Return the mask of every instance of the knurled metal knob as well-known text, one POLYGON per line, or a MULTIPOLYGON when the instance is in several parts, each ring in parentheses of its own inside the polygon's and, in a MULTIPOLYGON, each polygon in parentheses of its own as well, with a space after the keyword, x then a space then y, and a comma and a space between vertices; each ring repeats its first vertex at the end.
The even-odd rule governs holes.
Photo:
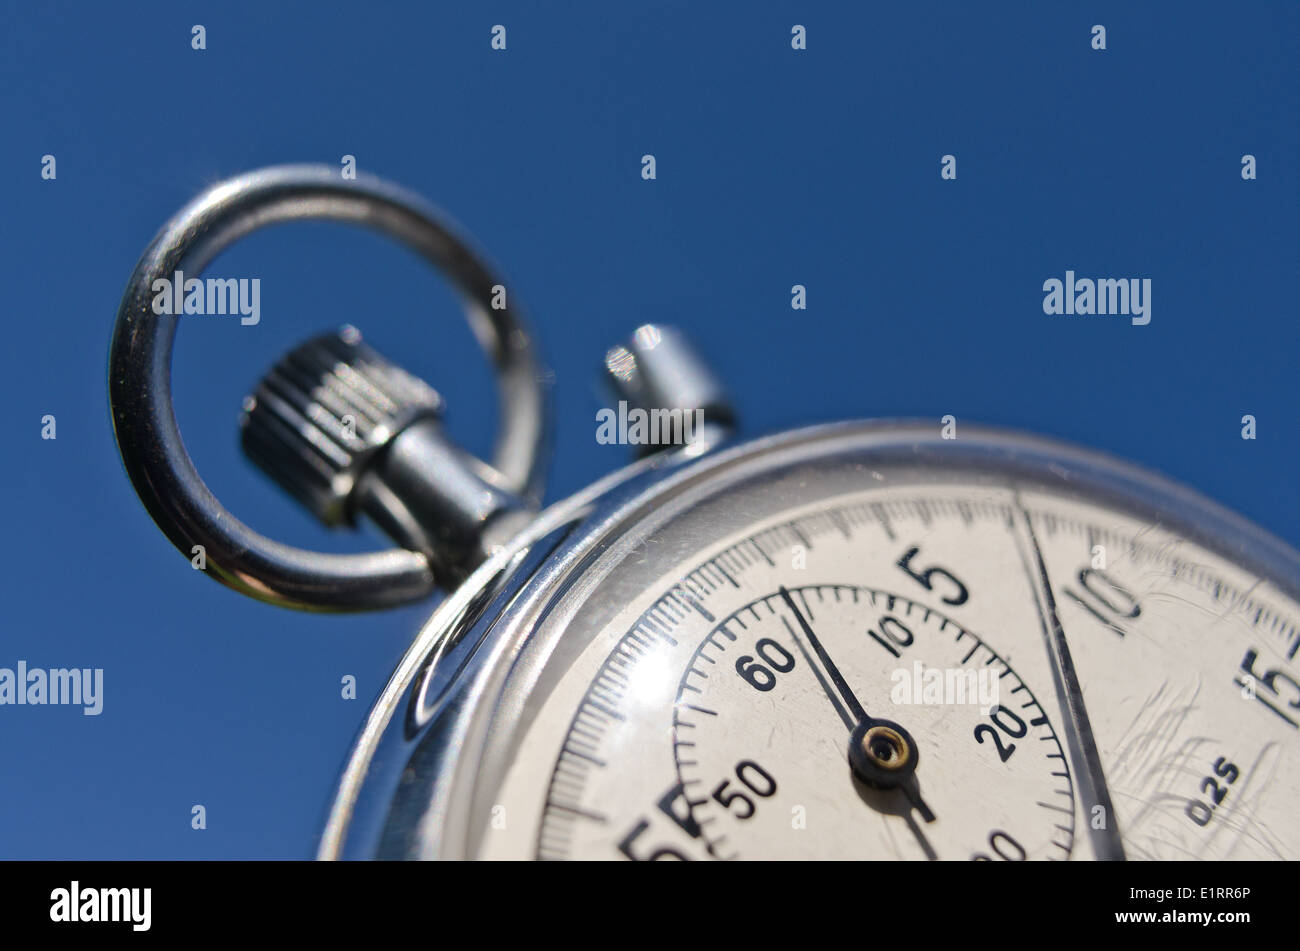
POLYGON ((170 218, 141 255, 119 305, 110 353, 109 391, 114 431, 126 471, 148 513, 189 562, 198 548, 206 553, 205 575, 259 600, 307 610, 364 610, 410 603, 472 570, 518 530, 543 493, 550 400, 546 376, 515 294, 501 295, 506 284, 441 211, 405 189, 365 174, 345 180, 329 165, 290 165, 260 169, 211 185, 170 218), (347 332, 308 343, 276 367, 247 405, 243 442, 249 454, 327 524, 347 523, 363 514, 399 544, 384 550, 344 554, 298 548, 260 534, 229 511, 206 485, 185 448, 171 400, 172 350, 181 318, 153 310, 156 283, 181 271, 197 276, 230 244, 274 223, 316 219, 336 221, 391 237, 431 264, 451 282, 495 372, 499 402, 499 430, 489 466, 461 451, 443 435, 436 412, 442 401, 423 383, 374 354, 347 332))
POLYGON ((355 488, 376 454, 404 429, 421 420, 441 418, 444 401, 432 387, 385 358, 362 341, 361 334, 351 326, 314 338, 293 349, 270 370, 244 405, 240 436, 245 453, 328 526, 356 524, 355 488))

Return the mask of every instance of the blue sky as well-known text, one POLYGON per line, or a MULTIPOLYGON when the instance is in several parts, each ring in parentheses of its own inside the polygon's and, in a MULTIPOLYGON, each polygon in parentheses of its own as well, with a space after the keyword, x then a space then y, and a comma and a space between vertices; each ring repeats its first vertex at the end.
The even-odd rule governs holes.
MULTIPOLYGON (((207 183, 266 164, 356 157, 361 168, 407 185, 448 210, 504 270, 530 313, 556 377, 556 449, 549 499, 561 498, 627 459, 622 449, 595 443, 596 371, 604 349, 647 320, 676 323, 691 333, 731 387, 749 434, 844 417, 941 415, 1018 427, 1105 449, 1172 475, 1300 545, 1296 286, 1300 7, 1284 3, 1182 4, 1171 14, 1123 3, 709 4, 349 4, 332 14, 311 3, 6 4, 1 32, 0 250, 9 304, 2 372, 11 460, 0 472, 9 508, 0 665, 104 667, 104 713, 85 718, 78 708, 0 706, 0 857, 308 857, 354 730, 430 606, 351 618, 302 615, 245 600, 191 570, 144 514, 115 454, 106 399, 106 354, 117 303, 136 259, 161 223, 207 183), (1082 276, 1151 278, 1152 323, 1044 316, 1042 282, 1070 269, 1082 276), (358 677, 360 700, 339 698, 342 675, 358 677), (808 287, 808 310, 790 310, 790 287, 808 287), (807 51, 789 48, 793 23, 808 27, 807 51), (940 180, 941 155, 956 155, 958 179, 940 180), (507 26, 507 50, 488 48, 493 24, 507 26), (1239 438, 1244 414, 1258 417, 1258 440, 1239 438), (1090 49, 1092 24, 1107 26, 1107 50, 1090 49), (1244 153, 1257 156, 1258 181, 1241 180, 1244 153), (655 154, 658 179, 641 180, 640 157, 655 154), (190 49, 191 25, 206 26, 207 50, 190 49), (192 805, 207 807, 207 830, 190 829, 192 805), (57 440, 39 438, 44 414, 56 415, 57 440), (57 179, 41 180, 42 155, 56 156, 57 179)), ((262 279, 261 322, 186 320, 173 360, 178 417, 191 454, 214 492, 247 523, 286 542, 341 551, 378 547, 375 537, 329 534, 238 455, 239 399, 288 346, 346 321, 444 393, 452 434, 481 454, 490 448, 495 417, 493 382, 447 288, 414 257, 377 237, 327 224, 300 224, 257 234, 223 254, 210 273, 262 279)))

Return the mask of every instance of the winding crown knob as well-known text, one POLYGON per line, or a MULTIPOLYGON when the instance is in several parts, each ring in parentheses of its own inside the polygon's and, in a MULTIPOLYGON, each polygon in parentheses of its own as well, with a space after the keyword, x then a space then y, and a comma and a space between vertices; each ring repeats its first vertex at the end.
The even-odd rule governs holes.
POLYGON ((241 425, 241 440, 245 453, 327 525, 354 525, 356 520, 355 488, 374 456, 402 431, 418 421, 442 416, 443 400, 430 385, 402 369, 364 343, 355 327, 343 326, 339 331, 313 338, 288 353, 267 374, 245 402, 241 425))

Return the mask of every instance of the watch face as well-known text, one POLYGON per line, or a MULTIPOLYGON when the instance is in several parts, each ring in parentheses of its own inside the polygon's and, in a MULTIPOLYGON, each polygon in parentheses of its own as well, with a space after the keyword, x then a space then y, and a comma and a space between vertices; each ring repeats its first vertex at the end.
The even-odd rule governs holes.
POLYGON ((1261 563, 1260 537, 1241 527, 1236 559, 1205 536, 1224 537, 1223 513, 1107 463, 1001 437, 956 451, 838 430, 831 436, 740 454, 661 493, 572 574, 520 651, 495 666, 501 689, 450 772, 446 824, 463 828, 462 854, 490 858, 670 859, 823 858, 1006 860, 1126 858, 1294 858, 1300 851, 1300 824, 1294 815, 1300 692, 1294 562, 1261 563))

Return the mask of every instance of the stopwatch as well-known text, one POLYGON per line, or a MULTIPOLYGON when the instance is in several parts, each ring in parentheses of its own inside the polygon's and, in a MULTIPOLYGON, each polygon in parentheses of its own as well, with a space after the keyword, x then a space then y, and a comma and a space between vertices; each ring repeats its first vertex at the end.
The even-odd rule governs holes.
POLYGON ((440 212, 404 190, 370 177, 344 181, 332 169, 284 165, 210 187, 166 225, 143 256, 124 295, 112 344, 109 380, 115 430, 128 473, 151 516, 187 557, 201 547, 213 579, 268 603, 307 610, 374 610, 443 593, 361 728, 327 813, 319 858, 704 860, 759 859, 1075 860, 1300 858, 1294 791, 1300 784, 1300 554, 1256 526, 1169 480, 1103 454, 1018 432, 908 420, 848 421, 735 442, 736 411, 681 331, 645 325, 604 358, 624 435, 649 432, 636 461, 565 500, 541 507, 549 380, 514 294, 440 212), (225 245, 261 225, 312 216, 379 229, 421 253, 453 280, 499 377, 503 426, 492 461, 473 459, 441 431, 442 397, 345 328, 312 337, 277 363, 245 402, 241 436, 248 455, 328 525, 377 525, 398 547, 364 555, 323 555, 272 542, 237 520, 207 490, 184 449, 169 398, 171 345, 181 316, 150 307, 156 282, 183 268, 195 276, 225 245))

